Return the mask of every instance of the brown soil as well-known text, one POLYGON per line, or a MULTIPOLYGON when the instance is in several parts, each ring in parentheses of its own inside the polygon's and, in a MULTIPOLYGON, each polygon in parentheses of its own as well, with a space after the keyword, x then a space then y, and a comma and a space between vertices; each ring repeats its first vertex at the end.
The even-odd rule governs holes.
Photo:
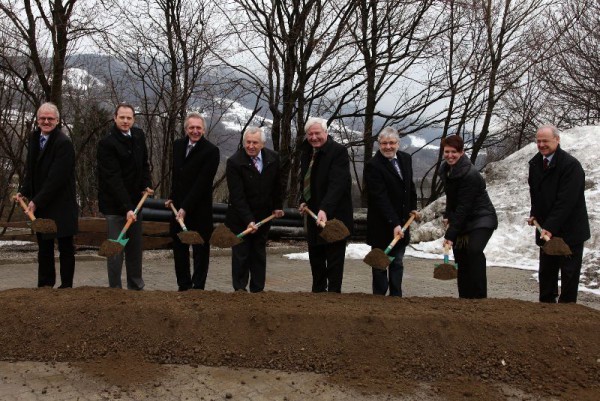
POLYGON ((223 224, 219 224, 214 230, 209 241, 211 245, 220 248, 229 248, 235 246, 243 241, 235 235, 232 231, 223 224))
POLYGON ((559 237, 553 237, 548 241, 544 244, 542 248, 545 253, 549 255, 562 256, 569 256, 573 254, 569 246, 565 243, 563 239, 559 237))
POLYGON ((457 268, 453 264, 443 263, 444 264, 437 265, 434 269, 433 278, 441 280, 452 280, 457 278, 457 268))
POLYGON ((154 378, 162 373, 154 363, 241 367, 322 373, 338 383, 357 387, 362 392, 394 395, 407 394, 425 383, 438 398, 504 400, 501 388, 506 384, 543 398, 558 397, 571 400, 596 400, 600 391, 600 312, 580 305, 551 305, 512 300, 463 300, 447 298, 396 298, 357 294, 265 293, 258 294, 191 291, 184 293, 153 291, 136 292, 100 288, 83 287, 69 290, 17 289, 0 292, 0 309, 3 313, 0 328, 0 358, 7 361, 74 361, 86 370, 109 380, 114 376, 124 385, 154 378))
POLYGON ((204 240, 203 239, 199 233, 195 231, 182 231, 177 234, 179 239, 182 243, 191 245, 196 244, 204 244, 204 240))
POLYGON ((330 243, 339 241, 343 240, 348 237, 350 233, 348 229, 344 224, 344 223, 337 219, 334 219, 327 221, 325 226, 319 234, 325 241, 330 243))
POLYGON ((32 228, 36 233, 52 234, 57 232, 57 227, 55 221, 50 219, 39 218, 32 221, 32 228))
POLYGON ((116 256, 122 252, 124 248, 120 243, 110 240, 105 240, 101 245, 99 249, 98 254, 99 256, 110 257, 116 256))
POLYGON ((385 254, 385 252, 378 248, 374 248, 364 257, 363 262, 372 267, 379 269, 384 270, 388 267, 391 262, 389 256, 385 254))

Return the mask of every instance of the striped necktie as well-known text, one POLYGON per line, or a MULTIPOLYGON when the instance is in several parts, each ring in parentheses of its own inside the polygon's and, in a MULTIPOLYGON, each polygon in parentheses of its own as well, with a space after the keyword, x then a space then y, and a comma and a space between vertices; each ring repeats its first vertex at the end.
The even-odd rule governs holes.
POLYGON ((303 196, 305 201, 307 202, 310 200, 311 196, 311 172, 316 156, 316 150, 313 149, 312 157, 310 162, 306 173, 304 177, 303 184, 303 196))
POLYGON ((260 173, 261 173, 260 164, 259 166, 259 161, 258 157, 251 157, 251 159, 256 170, 260 173))

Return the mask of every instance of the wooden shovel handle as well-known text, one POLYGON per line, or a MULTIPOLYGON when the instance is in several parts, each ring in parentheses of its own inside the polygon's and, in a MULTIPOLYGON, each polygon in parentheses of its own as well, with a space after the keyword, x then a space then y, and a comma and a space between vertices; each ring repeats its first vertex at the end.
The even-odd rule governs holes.
MULTIPOLYGON (((539 224, 536 219, 533 219, 533 223, 536 228, 540 234, 540 236, 542 232, 542 228, 539 224)), ((546 242, 550 240, 550 238, 546 235, 541 236, 541 238, 546 242)))
MULTIPOLYGON (((307 207, 305 207, 305 209, 310 216, 316 221, 318 221, 318 219, 317 215, 313 212, 307 207)), ((322 222, 318 222, 318 225, 323 228, 325 227, 326 223, 322 222)))
POLYGON ((31 221, 35 221, 37 219, 36 218, 33 213, 28 210, 28 208, 27 204, 23 201, 22 197, 17 197, 16 194, 13 198, 18 201, 24 212, 30 219, 31 221))
MULTIPOLYGON (((275 214, 273 214, 258 222, 256 225, 257 228, 261 226, 266 223, 275 218, 275 214)), ((250 228, 248 228, 236 236, 240 238, 250 233, 254 229, 250 228)))
MULTIPOLYGON (((148 192, 144 191, 142 198, 140 200, 136 206, 136 207, 134 211, 134 215, 138 216, 137 215, 142 207, 149 194, 148 192)), ((127 221, 125 225, 121 231, 121 236, 125 234, 125 233, 128 229, 133 223, 133 219, 127 219, 127 221)))
MULTIPOLYGON (((406 222, 402 228, 402 232, 404 233, 408 228, 415 218, 415 215, 411 213, 409 218, 406 222)), ((400 235, 396 235, 388 247, 389 249, 393 248, 400 239, 400 235)))
MULTIPOLYGON (((181 228, 185 231, 187 231, 187 229, 182 219, 176 218, 176 221, 180 224, 181 228)), ((170 203, 170 207, 175 215, 176 217, 178 213, 178 211, 173 204, 174 203, 170 203)))

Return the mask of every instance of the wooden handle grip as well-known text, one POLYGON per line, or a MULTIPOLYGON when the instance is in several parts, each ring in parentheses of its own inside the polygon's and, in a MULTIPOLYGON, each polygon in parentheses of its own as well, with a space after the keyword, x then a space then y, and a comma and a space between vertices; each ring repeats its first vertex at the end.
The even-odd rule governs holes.
POLYGON ((31 221, 35 221, 37 219, 36 218, 33 213, 28 210, 28 207, 21 197, 19 197, 15 196, 14 199, 18 201, 24 212, 30 219, 31 221))
MULTIPOLYGON (((275 215, 273 214, 258 222, 256 225, 257 228, 261 226, 266 223, 275 218, 275 215)), ((236 236, 239 238, 240 238, 250 233, 254 229, 250 228, 248 228, 236 236)))

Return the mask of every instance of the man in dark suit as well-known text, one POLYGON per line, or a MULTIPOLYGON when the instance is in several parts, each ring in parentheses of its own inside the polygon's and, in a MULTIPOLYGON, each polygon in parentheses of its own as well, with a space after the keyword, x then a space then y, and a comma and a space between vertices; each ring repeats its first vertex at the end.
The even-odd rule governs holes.
POLYGON ((546 125, 537 129, 536 138, 538 152, 529 162, 529 182, 531 202, 529 224, 533 225, 534 217, 543 228, 541 235, 536 231, 536 244, 543 245, 542 236, 547 235, 550 239, 554 236, 561 237, 571 247, 572 256, 559 256, 547 255, 540 248, 539 272, 540 302, 556 303, 558 296, 558 302, 576 302, 581 268, 584 242, 591 237, 584 193, 585 189, 585 173, 579 161, 560 148, 560 134, 555 126, 546 125), (558 284, 558 274, 560 270, 561 290, 559 297, 558 284))
POLYGON ((213 201, 213 181, 219 164, 220 156, 219 149, 205 137, 206 127, 205 120, 198 112, 188 113, 184 122, 184 130, 188 136, 176 140, 173 145, 172 183, 170 196, 166 203, 167 208, 171 202, 178 210, 178 214, 171 219, 170 229, 173 240, 173 248, 176 277, 179 291, 185 291, 191 289, 204 289, 208 273, 210 249, 208 241, 212 233, 213 227, 212 209, 213 201), (193 274, 190 273, 190 262, 189 245, 182 243, 177 235, 182 229, 175 219, 183 219, 188 230, 197 231, 206 243, 192 245, 193 259, 193 274))
MULTIPOLYGON (((127 278, 127 289, 141 290, 145 287, 142 275, 142 213, 134 214, 137 203, 141 200, 144 191, 153 194, 148 156, 144 133, 139 127, 134 127, 135 115, 133 106, 123 103, 117 106, 114 116, 114 124, 108 135, 100 140, 97 150, 97 163, 99 184, 98 191, 99 209, 105 216, 107 224, 109 239, 116 239, 128 219, 134 221, 127 231, 128 241, 124 249, 127 278)), ((122 288, 121 276, 123 260, 123 253, 107 258, 108 281, 111 288, 122 288)))
POLYGON ((366 188, 368 193, 367 242, 373 248, 385 249, 396 235, 402 238, 388 254, 394 258, 387 270, 372 268, 373 285, 373 294, 384 295, 389 291, 389 296, 402 296, 403 257, 410 238, 409 231, 402 233, 402 227, 412 212, 416 215, 417 199, 415 186, 413 180, 412 160, 409 154, 399 151, 400 139, 397 131, 390 127, 385 127, 378 136, 379 150, 366 166, 365 173, 366 188))
POLYGON ((233 247, 232 252, 232 283, 235 291, 247 291, 246 287, 250 278, 249 292, 260 292, 264 290, 266 275, 266 244, 270 226, 270 222, 257 228, 256 223, 272 214, 281 218, 284 214, 282 207, 282 193, 279 157, 277 153, 264 147, 266 139, 264 131, 258 127, 248 127, 243 135, 243 147, 228 159, 226 170, 227 181, 229 192, 229 201, 226 219, 226 226, 236 234, 248 228, 252 229, 251 233, 245 236, 243 242, 233 247))
POLYGON ((60 288, 71 288, 73 284, 75 262, 73 238, 78 229, 78 206, 76 200, 75 177, 75 154, 72 142, 59 128, 59 111, 53 103, 43 103, 37 111, 37 128, 30 137, 24 181, 17 197, 24 196, 31 199, 27 208, 38 218, 45 218, 54 220, 57 226, 57 235, 37 233, 38 249, 38 287, 54 287, 56 280, 54 253, 54 237, 58 242, 61 283, 60 288))
MULTIPOLYGON (((301 195, 299 211, 304 214, 306 207, 317 214, 317 223, 322 222, 336 218, 345 224, 351 232, 353 228, 353 213, 351 193, 351 177, 349 167, 349 158, 346 148, 336 142, 328 134, 326 120, 319 118, 309 118, 304 126, 306 138, 301 147, 301 153, 300 191, 301 195)), ((312 292, 341 292, 347 239, 328 244, 318 235, 319 231, 318 225, 311 220, 307 224, 307 238, 311 268, 313 277, 312 292)))

